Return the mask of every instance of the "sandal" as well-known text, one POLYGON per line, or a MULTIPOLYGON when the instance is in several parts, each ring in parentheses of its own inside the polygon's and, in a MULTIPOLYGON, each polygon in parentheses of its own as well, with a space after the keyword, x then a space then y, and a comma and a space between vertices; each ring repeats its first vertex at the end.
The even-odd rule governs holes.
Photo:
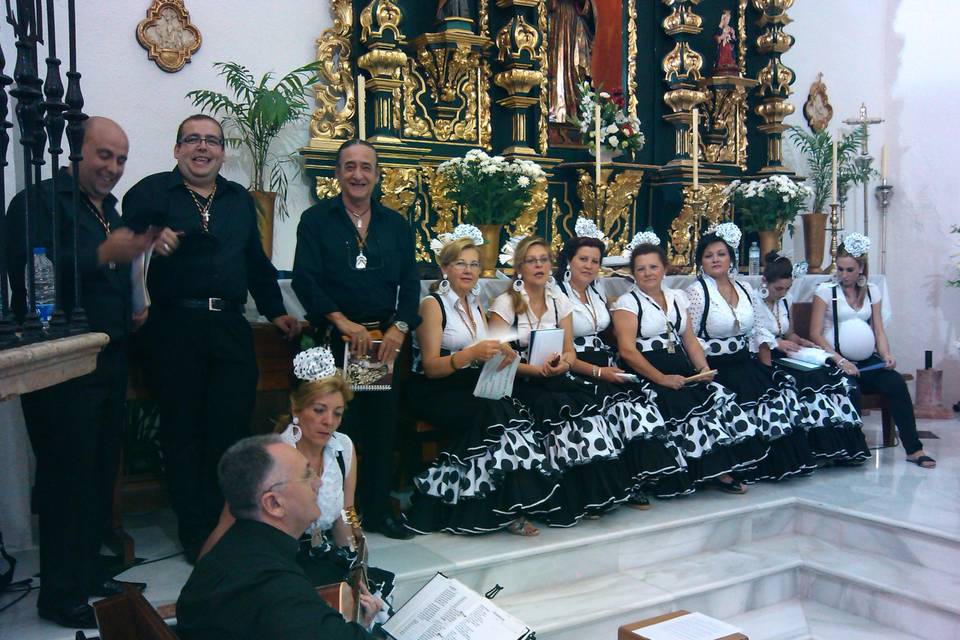
POLYGON ((506 530, 511 534, 524 537, 534 537, 539 535, 539 530, 528 520, 522 517, 520 517, 509 524, 506 530))
POLYGON ((923 455, 916 458, 912 458, 908 457, 906 459, 907 461, 917 465, 919 467, 926 469, 932 469, 936 467, 936 461, 932 458, 926 455, 923 455), (932 463, 926 466, 924 463, 932 463))
POLYGON ((745 494, 747 490, 740 481, 735 480, 725 481, 716 478, 715 484, 718 489, 726 493, 740 495, 745 494))
POLYGON ((652 505, 648 497, 641 491, 633 491, 630 495, 627 501, 627 505, 632 508, 639 510, 648 510, 652 508, 652 505))

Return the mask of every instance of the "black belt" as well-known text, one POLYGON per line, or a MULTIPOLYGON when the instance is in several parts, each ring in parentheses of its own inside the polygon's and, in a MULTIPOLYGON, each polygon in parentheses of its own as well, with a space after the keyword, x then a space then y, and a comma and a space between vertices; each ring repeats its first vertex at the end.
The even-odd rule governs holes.
POLYGON ((245 305, 239 302, 217 298, 204 298, 202 299, 177 299, 172 302, 172 306, 189 309, 195 309, 219 312, 223 311, 239 313, 243 313, 245 305))

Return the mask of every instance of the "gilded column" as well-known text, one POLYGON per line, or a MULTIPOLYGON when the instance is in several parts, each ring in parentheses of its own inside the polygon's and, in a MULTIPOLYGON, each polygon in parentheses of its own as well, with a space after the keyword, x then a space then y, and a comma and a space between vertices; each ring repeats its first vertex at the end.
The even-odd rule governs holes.
MULTIPOLYGON (((496 101, 511 113, 511 144, 503 150, 503 155, 536 155, 533 145, 531 131, 538 131, 537 126, 531 126, 538 114, 541 102, 540 96, 533 95, 535 88, 540 88, 545 77, 541 67, 540 50, 545 37, 537 28, 526 21, 524 14, 519 11, 500 29, 496 37, 497 59, 504 69, 494 76, 494 82, 506 92, 507 96, 496 101)), ((537 5, 537 0, 504 0, 497 5, 523 7, 537 5)))
POLYGON ((682 164, 689 163, 694 151, 690 147, 690 136, 691 110, 707 99, 707 94, 698 89, 697 83, 701 78, 702 56, 691 47, 689 40, 691 36, 699 34, 702 30, 702 19, 693 12, 693 6, 699 4, 700 0, 661 0, 673 10, 664 20, 662 24, 665 33, 674 40, 675 46, 662 60, 664 79, 668 86, 663 99, 673 112, 662 117, 676 127, 675 140, 675 155, 669 164, 682 164))
POLYGON ((758 73, 760 103, 755 106, 755 113, 764 120, 757 128, 767 136, 767 154, 765 166, 761 169, 761 173, 784 173, 782 161, 782 134, 788 127, 782 121, 796 110, 788 100, 792 91, 790 87, 795 80, 795 73, 781 61, 781 55, 790 49, 795 39, 783 30, 791 20, 786 12, 793 5, 793 0, 752 0, 753 6, 762 13, 757 25, 766 30, 756 40, 758 51, 768 57, 768 62, 758 73))
POLYGON ((399 26, 403 13, 392 0, 373 0, 360 13, 360 42, 369 50, 357 59, 358 66, 369 73, 370 78, 366 83, 366 91, 372 95, 373 126, 368 140, 375 143, 400 143, 400 121, 395 116, 395 95, 402 85, 401 69, 407 64, 407 56, 400 48, 406 44, 399 26))

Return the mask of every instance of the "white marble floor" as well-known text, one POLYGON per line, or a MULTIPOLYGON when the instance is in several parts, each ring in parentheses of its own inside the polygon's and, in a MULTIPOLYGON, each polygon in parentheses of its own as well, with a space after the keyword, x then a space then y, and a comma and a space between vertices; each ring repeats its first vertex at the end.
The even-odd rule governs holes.
MULTIPOLYGON (((596 636, 557 621, 565 616, 597 620, 597 631, 626 616, 659 612, 682 606, 728 616, 749 631, 752 640, 766 638, 909 637, 873 609, 882 606, 901 615, 928 616, 936 628, 960 618, 960 571, 960 419, 921 422, 920 429, 934 432, 940 439, 925 441, 926 451, 938 460, 938 469, 927 471, 905 462, 902 448, 879 450, 863 468, 824 468, 811 477, 778 484, 754 485, 745 497, 706 491, 679 500, 655 502, 654 509, 646 512, 624 509, 570 529, 544 529, 539 537, 526 539, 502 534, 470 538, 436 534, 402 542, 371 535, 372 563, 397 573, 399 602, 440 569, 483 591, 498 583, 507 588, 497 601, 539 629, 541 638, 616 637, 608 633, 596 636), (930 610, 896 606, 911 590, 929 601, 930 610), (579 598, 578 609, 571 610, 567 595, 579 598), (596 597, 581 597, 594 589, 596 597)), ((149 582, 148 599, 155 604, 174 602, 191 569, 177 553, 173 518, 169 512, 127 516, 126 525, 137 541, 137 555, 151 561, 127 571, 119 577, 149 582)), ((37 619, 34 592, 0 614, 0 640, 73 639, 73 633, 37 619)), ((36 573, 36 552, 18 553, 17 580, 36 573)), ((879 444, 878 414, 867 418, 868 442, 879 444)), ((0 608, 12 601, 14 594, 2 594, 0 608)))

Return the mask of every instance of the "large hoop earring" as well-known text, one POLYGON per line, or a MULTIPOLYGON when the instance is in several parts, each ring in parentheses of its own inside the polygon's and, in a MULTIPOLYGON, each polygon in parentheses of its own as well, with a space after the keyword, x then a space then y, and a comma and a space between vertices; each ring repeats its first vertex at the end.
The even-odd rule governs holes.
POLYGON ((861 273, 857 279, 857 283, 858 287, 862 288, 866 286, 868 281, 866 276, 862 273, 861 273))
POLYGON ((769 294, 769 290, 766 283, 765 279, 761 278, 761 283, 759 288, 759 292, 763 300, 767 299, 769 294))
POLYGON ((569 268, 569 266, 565 271, 563 279, 565 283, 569 283, 571 279, 571 272, 569 268))
POLYGON ((447 274, 443 274, 442 280, 439 282, 437 291, 442 295, 444 295, 448 293, 450 289, 450 286, 447 274))
POLYGON ((515 292, 520 293, 524 290, 524 287, 521 274, 518 274, 512 284, 512 287, 515 292))

